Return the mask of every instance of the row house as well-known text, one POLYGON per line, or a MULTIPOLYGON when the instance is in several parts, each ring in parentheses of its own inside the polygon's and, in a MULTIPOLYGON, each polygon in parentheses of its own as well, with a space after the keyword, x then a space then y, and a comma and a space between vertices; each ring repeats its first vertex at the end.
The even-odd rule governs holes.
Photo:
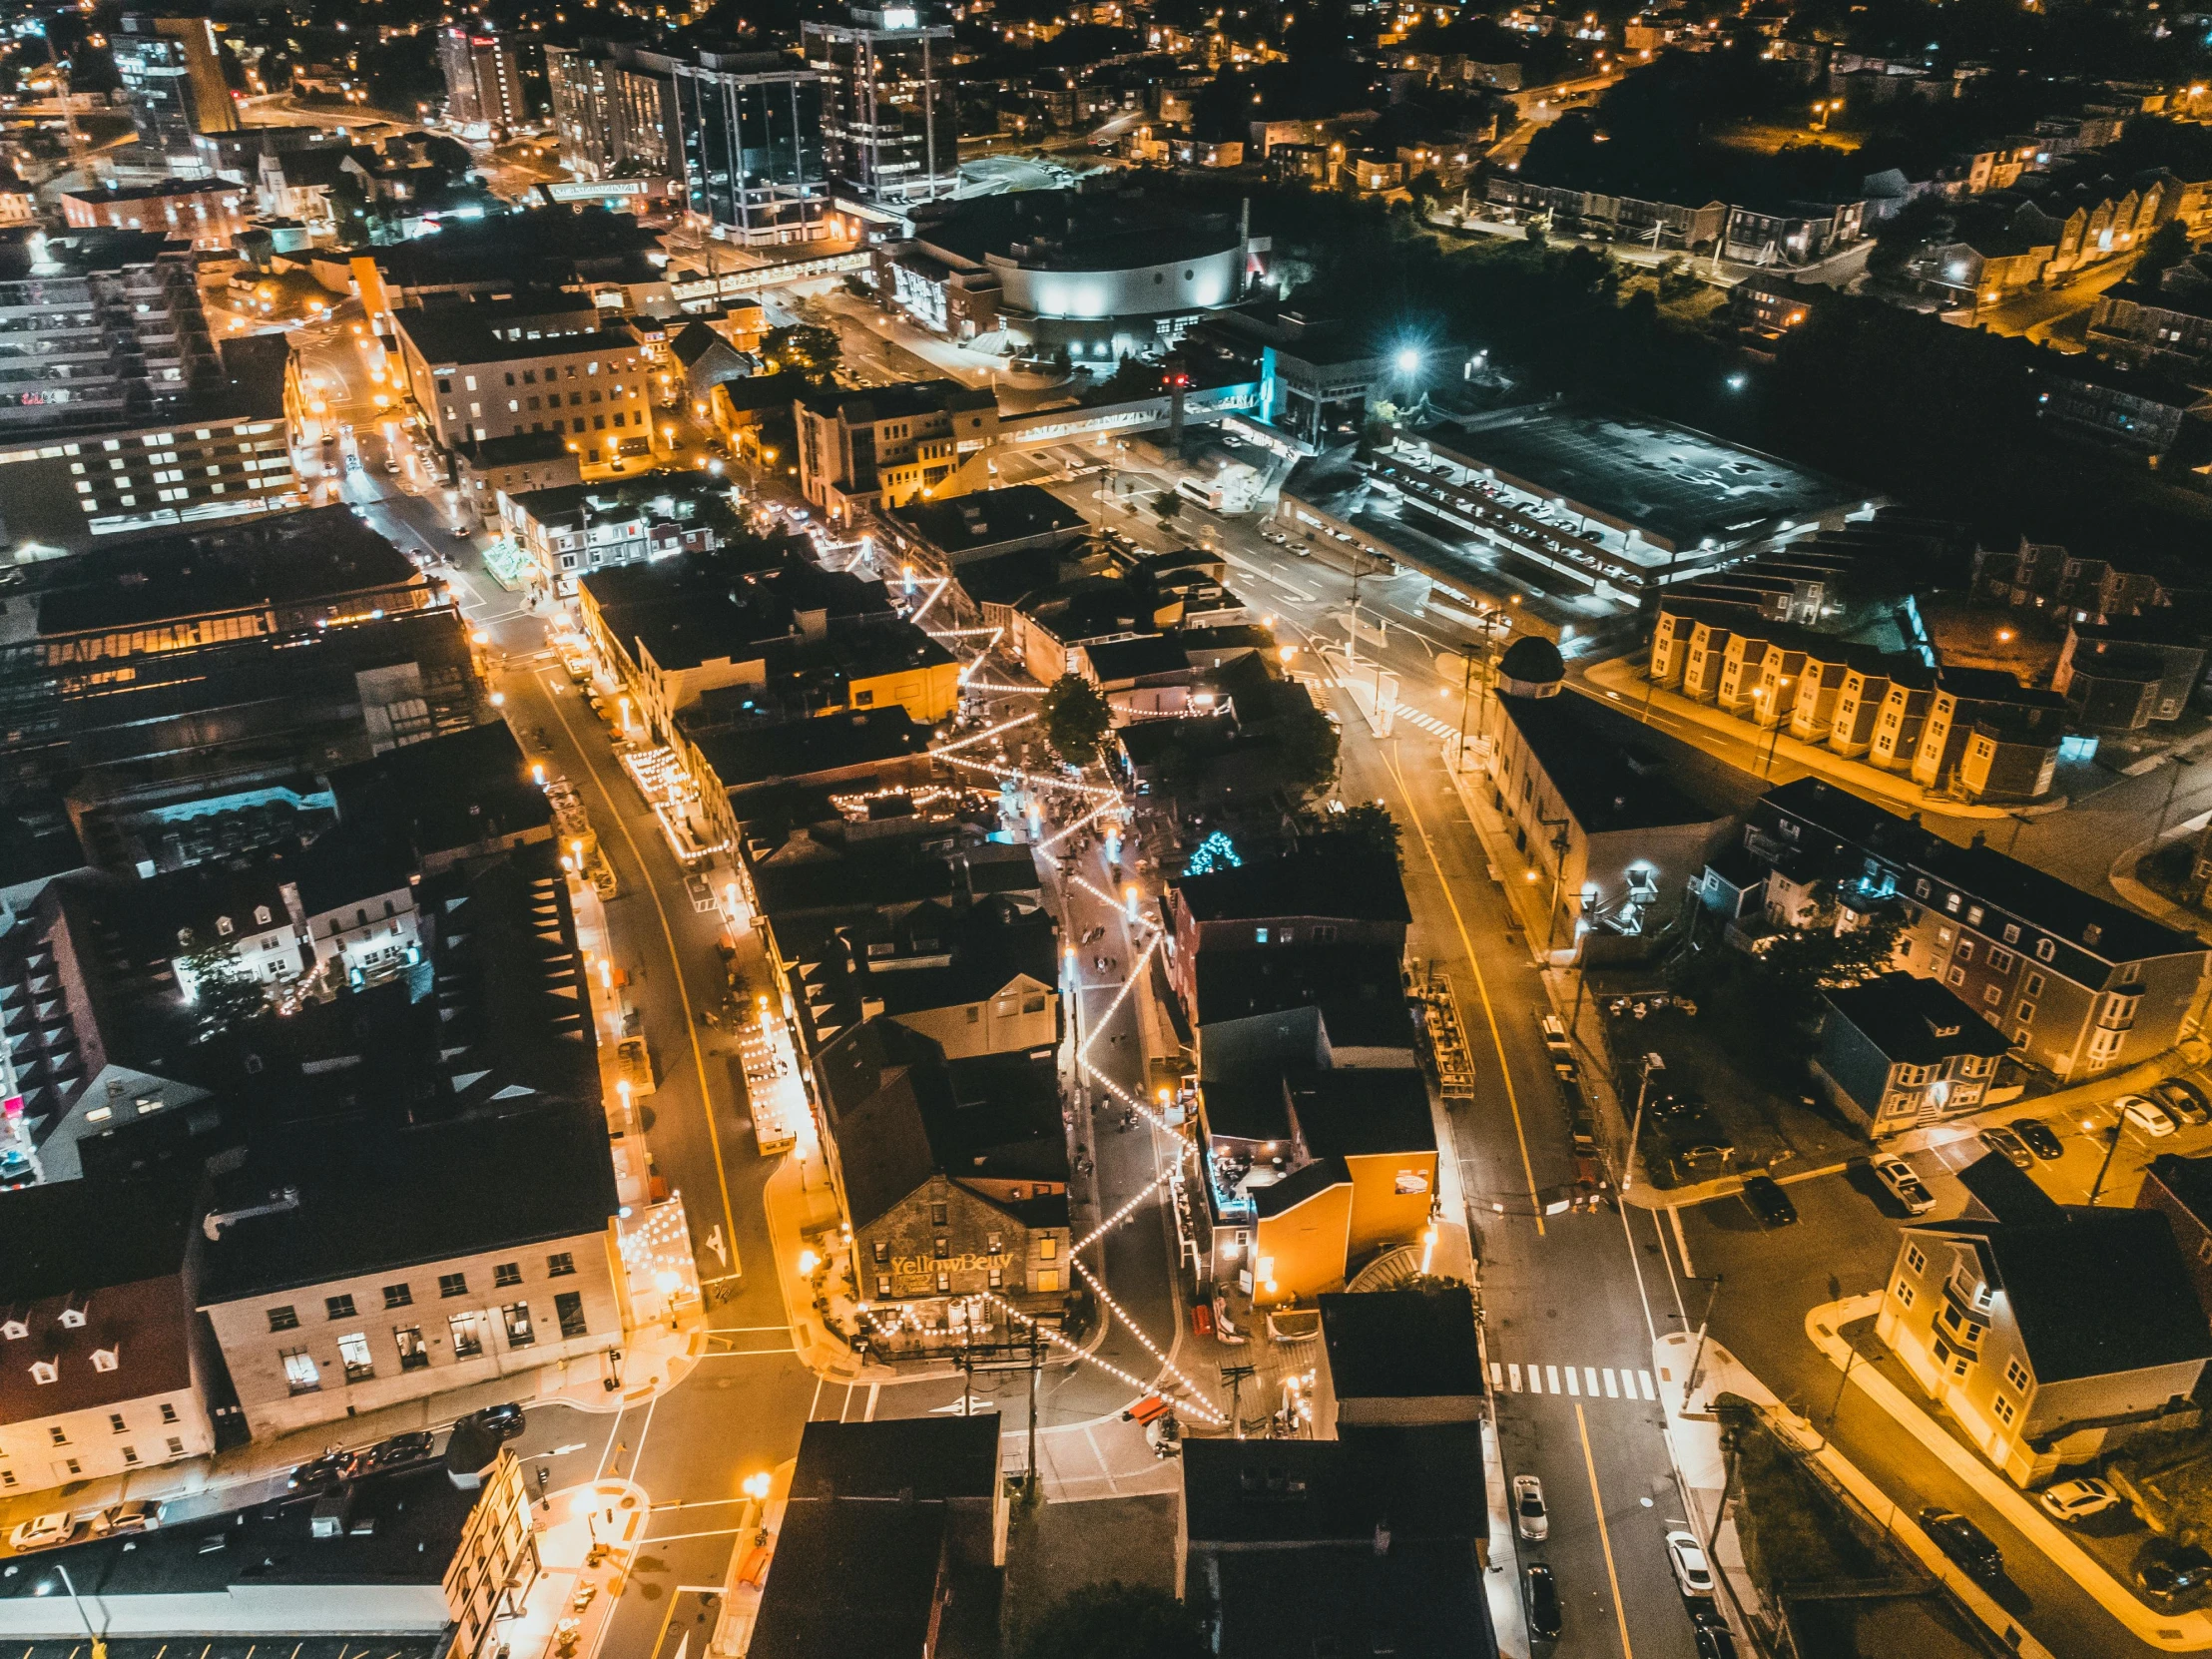
POLYGON ((2083 725, 2132 731, 2178 719, 2203 683, 2208 641, 2199 630, 2170 619, 2171 613, 2099 623, 2070 621, 2053 678, 2053 690, 2065 698, 2083 725))
POLYGON ((1766 914, 1780 925, 1803 928, 1896 902, 1909 922, 1893 966, 1939 981, 2009 1036, 2013 1057, 2064 1081, 2110 1073, 2169 1050, 2178 1039, 2212 959, 2201 941, 1977 844, 1960 847, 1822 780, 1806 778, 1768 793, 1746 829, 1746 845, 1769 872, 1764 894, 1766 914))
POLYGON ((2155 574, 2105 558, 2073 555, 2063 545, 2028 542, 2024 537, 2015 548, 1974 548, 1969 586, 1972 598, 2067 616, 2073 623, 2103 623, 2117 618, 2138 617, 2173 602, 2155 574))
POLYGON ((2130 278, 2108 288, 2092 305, 2087 329, 2091 347, 2131 366, 2149 368, 2201 384, 2212 380, 2212 254, 2199 254, 2145 281, 2130 278))

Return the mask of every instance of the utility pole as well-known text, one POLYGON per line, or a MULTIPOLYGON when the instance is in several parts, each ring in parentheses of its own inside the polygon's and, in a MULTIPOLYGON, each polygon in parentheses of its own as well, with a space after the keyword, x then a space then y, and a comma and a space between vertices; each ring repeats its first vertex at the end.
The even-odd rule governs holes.
POLYGON ((1256 1368, 1248 1364, 1224 1364, 1219 1367, 1224 1383, 1231 1389, 1231 1415, 1233 1437, 1240 1439, 1244 1437, 1240 1409, 1242 1383, 1256 1376, 1256 1368))
POLYGON ((1709 1295, 1708 1304, 1700 1325, 1697 1345, 1693 1353, 1693 1363, 1685 1382, 1684 1406, 1686 1410, 1697 1383, 1712 1313, 1725 1276, 1715 1273, 1709 1295))
POLYGON ((2122 1125, 2116 1118, 2114 1122, 2102 1131, 2106 1142, 2106 1151, 2086 1202, 2088 1207, 2096 1206, 2122 1134, 2122 1125))
POLYGON ((1027 1487, 1029 1496, 1034 1499, 1040 1490, 1037 1445, 1037 1395, 1042 1347, 1037 1328, 1032 1324, 1029 1329, 1030 1364, 1028 1370, 1027 1487))
POLYGON ((1664 1060, 1655 1050, 1645 1055, 1641 1064, 1641 1076, 1627 1157, 1624 1162, 1622 1180, 1622 1193, 1626 1193, 1633 1182, 1640 1139, 1640 1128, 1646 1103, 1650 1079, 1653 1073, 1666 1070, 1664 1060))

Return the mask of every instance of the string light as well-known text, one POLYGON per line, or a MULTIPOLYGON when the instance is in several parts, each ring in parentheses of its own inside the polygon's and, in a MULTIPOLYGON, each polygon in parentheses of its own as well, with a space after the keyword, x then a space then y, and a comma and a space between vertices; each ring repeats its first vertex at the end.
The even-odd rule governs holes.
POLYGON ((950 576, 938 579, 935 587, 919 608, 906 619, 918 627, 922 619, 950 585, 950 576))
MULTIPOLYGON (((932 756, 942 758, 950 765, 982 773, 1003 782, 1017 782, 1040 788, 1046 787, 1074 792, 1097 798, 1110 798, 1118 802, 1120 797, 1117 791, 1060 777, 1029 773, 1016 768, 989 765, 950 754, 945 750, 931 751, 932 756)), ((1022 718, 1034 719, 1033 715, 1022 718)))
POLYGON ((1039 843, 1039 850, 1047 850, 1064 838, 1075 833, 1097 820, 1119 810, 1119 802, 1103 803, 1083 818, 1067 826, 1039 843))
POLYGON ((1135 1195, 1121 1208, 1085 1237, 1071 1246, 1071 1254, 1079 1253, 1097 1242, 1128 1218, 1154 1193, 1167 1181, 1164 1175, 1157 1178, 1135 1195))
MULTIPOLYGON (((1200 1394, 1199 1386, 1176 1367, 1131 1317, 1110 1295, 1094 1274, 1078 1260, 1071 1264, 1104 1306, 1159 1363, 1165 1372, 1191 1392, 1194 1398, 1200 1394)), ((1216 1422, 1225 1422, 1226 1418, 1209 1405, 1200 1404, 1196 1407, 1216 1422)))
MULTIPOLYGON (((1150 1383, 1086 1351, 1049 1326, 1042 1325, 1002 1299, 984 1292, 983 1299, 1034 1331, 1050 1345, 1064 1351, 1127 1383, 1142 1395, 1158 1391, 1150 1383)), ((1196 1397, 1184 1403, 1203 1417, 1216 1424, 1226 1424, 1226 1417, 1204 1400, 1196 1397)), ((1176 1372, 1186 1387, 1192 1385, 1176 1372)), ((1138 1332, 1139 1340, 1151 1346, 1138 1332)))
POLYGON ((947 757, 960 750, 1033 722, 1039 717, 1032 711, 930 751, 932 757, 947 757))

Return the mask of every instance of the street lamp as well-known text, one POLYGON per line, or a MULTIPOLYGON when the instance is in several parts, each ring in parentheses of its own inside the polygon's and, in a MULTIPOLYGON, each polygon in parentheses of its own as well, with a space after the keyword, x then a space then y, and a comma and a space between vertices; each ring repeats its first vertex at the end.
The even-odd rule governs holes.
MULTIPOLYGON (((107 1644, 93 1625, 66 1567, 57 1562, 54 1566, 64 1588, 85 1626, 86 1632, 91 1641, 91 1659, 108 1659, 107 1644)), ((37 1593, 43 1595, 47 1592, 47 1586, 43 1582, 39 1585, 37 1593)))
POLYGON ((1632 1185, 1636 1169, 1640 1129, 1646 1103, 1651 1075, 1665 1070, 1664 1058, 1654 1050, 1644 1056, 1640 1066, 1640 1076, 1637 1101, 1632 1123, 1631 1139, 1622 1174, 1621 1190, 1624 1195, 1632 1185))
MULTIPOLYGON (((2111 1125, 2100 1130, 2106 1142, 2106 1150, 2098 1172, 2086 1201, 2088 1208, 2096 1206, 2122 1134, 2121 1123, 2116 1119, 2111 1125)), ((2092 1121, 2085 1119, 2082 1126, 2085 1136, 2099 1133, 2099 1127, 2092 1121)))

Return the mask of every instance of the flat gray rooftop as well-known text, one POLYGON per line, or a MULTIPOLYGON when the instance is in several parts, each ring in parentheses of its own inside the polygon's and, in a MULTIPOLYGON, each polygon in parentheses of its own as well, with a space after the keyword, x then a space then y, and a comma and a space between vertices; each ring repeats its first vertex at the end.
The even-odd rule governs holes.
POLYGON ((1431 445, 1566 502, 1570 508, 1635 529, 1643 537, 1683 551, 1695 550, 1709 537, 1719 549, 1773 532, 1784 520, 1800 523, 1861 505, 1869 497, 1841 480, 1739 447, 1692 429, 1582 402, 1565 402, 1487 416, 1423 433, 1431 445))

